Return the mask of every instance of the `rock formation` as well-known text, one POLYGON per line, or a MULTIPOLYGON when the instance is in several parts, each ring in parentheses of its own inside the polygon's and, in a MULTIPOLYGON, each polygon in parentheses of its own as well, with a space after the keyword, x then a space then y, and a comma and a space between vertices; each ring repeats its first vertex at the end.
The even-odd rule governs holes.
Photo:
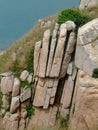
POLYGON ((80 7, 78 8, 83 9, 93 7, 98 5, 98 0, 80 0, 80 7))
POLYGON ((45 128, 56 125, 57 115, 59 115, 64 118, 68 117, 69 126, 69 130, 98 130, 98 77, 93 77, 95 70, 98 69, 98 18, 91 21, 83 26, 78 30, 77 39, 76 38, 75 30, 76 26, 72 21, 68 21, 65 23, 60 25, 56 23, 54 28, 53 33, 49 30, 45 31, 42 41, 36 42, 34 52, 34 75, 25 70, 21 72, 20 77, 15 77, 13 73, 8 73, 0 74, 1 77, 0 86, 2 94, 2 103, 0 111, 0 115, 3 116, 2 121, 3 121, 2 126, 5 130, 24 130, 26 129, 31 130, 38 127, 45 128), (34 108, 34 114, 29 113, 33 106, 32 113, 34 108))

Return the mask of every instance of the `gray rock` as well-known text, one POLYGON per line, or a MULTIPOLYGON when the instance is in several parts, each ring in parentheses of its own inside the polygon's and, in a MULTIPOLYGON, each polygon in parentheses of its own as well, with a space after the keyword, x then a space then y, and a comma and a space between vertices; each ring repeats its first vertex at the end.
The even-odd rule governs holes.
POLYGON ((44 104, 46 93, 46 88, 44 87, 40 87, 42 86, 37 85, 34 99, 33 104, 34 106, 39 107, 43 106, 44 104))
POLYGON ((70 75, 67 81, 65 81, 63 94, 62 95, 61 103, 63 108, 66 109, 70 107, 72 97, 74 85, 74 81, 72 79, 70 75))
POLYGON ((46 75, 46 70, 47 62, 48 54, 49 46, 50 34, 50 30, 46 30, 44 33, 43 42, 41 51, 40 55, 40 59, 39 64, 40 65, 39 68, 39 77, 44 78, 46 75))
POLYGON ((31 88, 26 88, 28 89, 24 89, 22 93, 20 95, 20 101, 23 102, 30 98, 31 96, 31 88))
POLYGON ((7 108, 9 107, 8 95, 3 95, 2 100, 2 104, 3 102, 2 107, 6 109, 7 108))
POLYGON ((60 33, 58 42, 57 47, 56 49, 54 58, 52 68, 50 73, 50 77, 59 77, 61 66, 62 60, 64 49, 66 37, 67 32, 66 25, 67 24, 62 24, 60 28, 60 33))
POLYGON ((70 62, 67 69, 67 74, 72 75, 73 69, 73 62, 70 62))
POLYGON ((34 76, 37 76, 39 73, 39 61, 41 49, 41 41, 37 42, 36 41, 34 52, 34 76))
POLYGON ((13 86, 12 95, 13 97, 17 96, 19 93, 20 88, 20 84, 21 84, 19 79, 17 77, 16 79, 15 77, 13 86))
POLYGON ((31 83, 33 79, 33 78, 32 74, 30 74, 27 79, 28 83, 31 84, 31 83))
POLYGON ((77 46, 76 49, 75 62, 76 66, 86 72, 90 75, 92 76, 93 72, 95 68, 98 68, 98 41, 97 40, 92 43, 84 46, 77 46), (94 47, 93 45, 94 43, 94 47))
POLYGON ((25 81, 28 77, 29 76, 29 72, 26 70, 25 70, 21 73, 20 77, 21 81, 25 81))
POLYGON ((9 72, 1 73, 0 76, 7 77, 12 75, 13 74, 10 70, 9 72))
POLYGON ((24 130, 25 128, 25 120, 23 119, 21 119, 19 123, 19 130, 24 130))
POLYGON ((15 97, 12 97, 11 106, 10 107, 10 111, 12 114, 16 112, 18 109, 20 105, 20 103, 19 96, 15 97))
POLYGON ((98 38, 98 18, 95 19, 89 22, 80 28, 79 29, 77 39, 77 45, 85 45, 90 43, 94 41, 98 38))
POLYGON ((4 94, 8 94, 9 92, 13 92, 12 91, 13 86, 14 78, 13 76, 8 76, 10 77, 3 77, 1 80, 1 92, 4 94))
POLYGON ((80 0, 80 7, 78 8, 83 9, 93 7, 98 5, 98 0, 80 0))
POLYGON ((68 31, 70 31, 75 30, 76 26, 74 22, 72 21, 67 21, 66 23, 66 27, 68 31))
POLYGON ((50 74, 51 69, 53 61, 53 58, 55 51, 56 44, 58 32, 59 26, 57 23, 55 26, 55 28, 53 32, 51 44, 49 56, 47 68, 47 71, 46 76, 49 76, 50 74))

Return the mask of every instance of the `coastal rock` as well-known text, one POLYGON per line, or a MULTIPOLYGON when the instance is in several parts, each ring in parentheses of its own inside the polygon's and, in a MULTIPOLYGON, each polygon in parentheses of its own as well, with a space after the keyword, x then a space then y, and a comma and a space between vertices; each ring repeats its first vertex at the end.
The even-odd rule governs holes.
POLYGON ((20 101, 23 102, 30 98, 31 96, 31 88, 26 88, 28 89, 24 89, 22 93, 20 95, 20 101))
POLYGON ((4 94, 8 94, 9 92, 13 92, 12 91, 13 86, 14 78, 13 76, 8 76, 10 77, 3 77, 1 80, 1 92, 4 94))
POLYGON ((40 55, 39 64, 40 65, 39 68, 39 77, 44 78, 46 75, 46 73, 47 62, 48 54, 49 45, 50 37, 50 30, 46 30, 44 33, 43 42, 40 55))
POLYGON ((16 79, 15 77, 13 86, 12 95, 13 97, 17 96, 19 93, 20 88, 19 88, 21 83, 20 82, 20 81, 17 77, 16 79))
POLYGON ((93 7, 97 5, 98 5, 98 0, 80 0, 80 7, 78 8, 83 9, 93 7))
POLYGON ((72 21, 67 21, 66 23, 66 27, 68 31, 74 31, 76 27, 75 23, 72 21))
POLYGON ((28 77, 29 76, 29 72, 26 70, 25 70, 21 73, 20 77, 21 81, 25 81, 28 77))
POLYGON ((10 107, 10 111, 12 114, 16 112, 19 107, 20 103, 19 96, 15 97, 12 97, 11 106, 10 107))

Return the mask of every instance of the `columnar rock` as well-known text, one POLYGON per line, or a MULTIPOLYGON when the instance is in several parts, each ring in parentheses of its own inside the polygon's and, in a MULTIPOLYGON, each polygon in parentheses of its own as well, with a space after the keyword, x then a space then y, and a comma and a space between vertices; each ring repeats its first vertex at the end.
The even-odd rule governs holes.
POLYGON ((54 49, 56 49, 56 45, 58 38, 59 24, 56 23, 55 28, 53 32, 52 39, 50 47, 49 59, 48 60, 47 71, 46 76, 50 76, 50 73, 53 62, 54 56, 56 50, 54 49))
POLYGON ((66 38, 67 37, 67 33, 66 24, 65 23, 61 25, 60 28, 60 32, 57 46, 54 57, 53 63, 50 74, 50 77, 57 77, 55 78, 59 77, 59 75, 61 67, 62 59, 64 51, 66 38))
POLYGON ((78 32, 77 44, 76 51, 75 62, 76 66, 86 72, 90 75, 92 76, 94 69, 98 68, 98 18, 96 19, 95 19, 81 27, 78 32))
POLYGON ((31 95, 31 88, 26 88, 28 89, 24 89, 22 93, 20 95, 20 101, 23 102, 27 100, 28 99, 30 99, 31 95))
POLYGON ((93 7, 98 5, 98 0, 80 0, 80 7, 78 8, 83 9, 93 7))
POLYGON ((20 77, 21 81, 25 81, 28 77, 29 76, 29 72, 26 70, 25 70, 21 73, 20 77))
POLYGON ((34 52, 34 75, 36 76, 40 73, 38 72, 39 70, 39 61, 41 50, 41 41, 37 42, 36 41, 34 52))
POLYGON ((48 57, 48 53, 50 38, 50 30, 46 30, 44 33, 43 42, 40 55, 39 64, 39 77, 43 77, 44 78, 46 74, 47 61, 48 57))

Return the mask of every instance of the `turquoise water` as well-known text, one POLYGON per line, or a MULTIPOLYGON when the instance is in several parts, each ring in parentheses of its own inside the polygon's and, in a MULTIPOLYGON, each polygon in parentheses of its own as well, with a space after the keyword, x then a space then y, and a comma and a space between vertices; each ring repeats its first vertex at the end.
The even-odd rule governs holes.
POLYGON ((8 47, 10 44, 18 39, 31 29, 34 25, 37 20, 44 17, 54 14, 59 11, 65 8, 72 7, 78 7, 79 3, 79 0, 0 0, 0 50, 2 50, 8 47))

